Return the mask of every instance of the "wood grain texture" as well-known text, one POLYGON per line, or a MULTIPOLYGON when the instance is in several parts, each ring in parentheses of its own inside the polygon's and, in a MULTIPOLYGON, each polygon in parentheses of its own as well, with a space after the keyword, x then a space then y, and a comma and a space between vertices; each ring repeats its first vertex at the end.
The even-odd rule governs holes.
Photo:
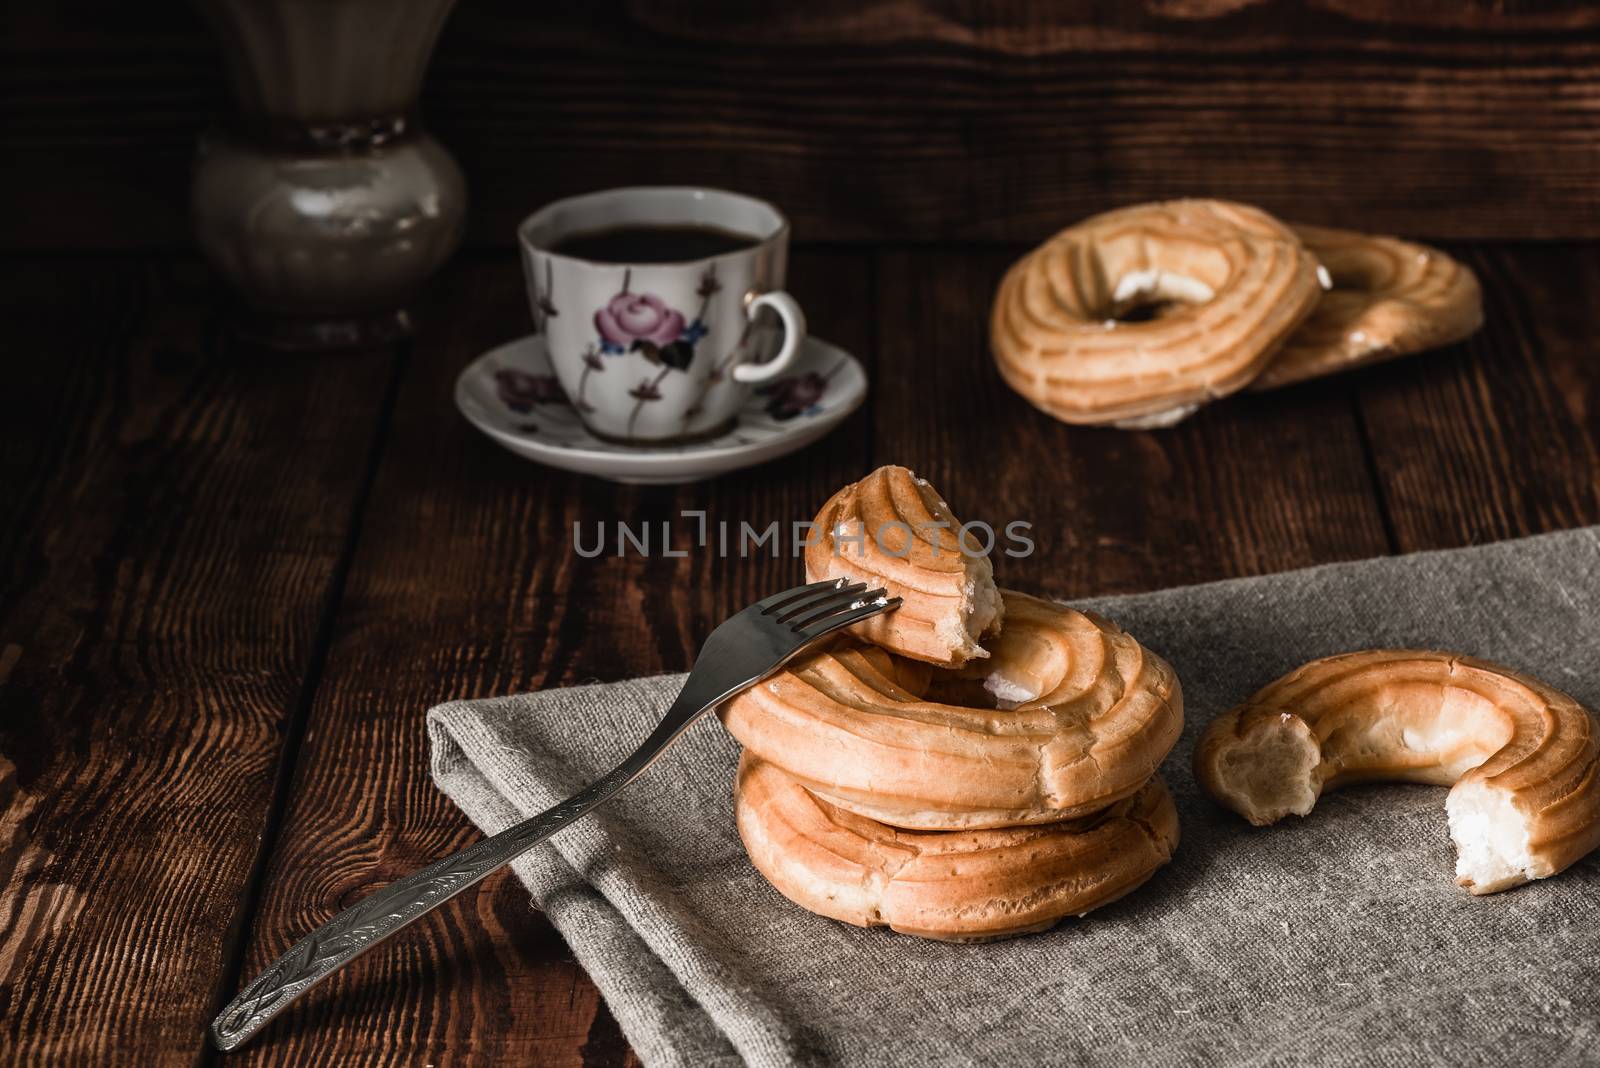
MULTIPOLYGON (((692 542, 695 523, 677 518, 680 509, 706 509, 712 523, 808 518, 834 488, 863 469, 867 418, 861 413, 807 453, 697 487, 623 488, 534 466, 499 449, 470 428, 447 401, 456 373, 483 350, 528 330, 523 291, 514 261, 500 256, 460 264, 440 286, 439 307, 413 353, 367 516, 261 909, 253 923, 246 970, 252 975, 296 938, 359 896, 479 837, 429 779, 424 713, 445 700, 687 668, 708 629, 761 593, 799 580, 798 558, 722 560, 697 551, 682 559, 611 554, 584 560, 571 549, 573 523, 584 523, 586 543, 598 522, 679 522, 678 546, 692 542)), ((256 1064, 325 1063, 359 1048, 377 1063, 617 1063, 626 1048, 596 993, 514 879, 502 873, 480 891, 337 976, 262 1035, 242 1060, 256 1064)), ((799 253, 793 261, 791 288, 807 307, 815 332, 868 358, 872 350, 869 259, 857 254, 799 253)))
POLYGON ((1486 327, 1462 345, 1413 357, 1353 377, 1383 499, 1400 551, 1468 545, 1600 522, 1600 363, 1595 360, 1595 339, 1600 336, 1600 309, 1593 296, 1600 288, 1600 245, 1502 247, 1469 252, 1464 259, 1478 273, 1484 289, 1486 327))
MULTIPOLYGON (((1241 198, 1296 220, 1438 238, 1600 238, 1600 126, 1600 13, 1577 2, 1487 5, 1471 0, 1399 5, 1383 0, 1157 0, 1141 5, 913 0, 754 6, 718 0, 530 6, 510 0, 464 3, 445 30, 423 104, 433 126, 464 163, 473 193, 472 239, 505 246, 519 217, 550 196, 619 184, 679 182, 733 186, 779 202, 806 240, 1037 240, 1072 221, 1116 204, 1185 195, 1241 198)), ((0 196, 37 206, 10 226, 5 247, 173 247, 187 243, 186 178, 195 133, 224 108, 218 62, 197 17, 185 8, 127 8, 107 0, 82 0, 64 9, 35 5, 6 15, 12 34, 0 49, 0 88, 8 102, 0 142, 20 165, 0 171, 0 196)))
POLYGON ((7 388, 0 393, 5 511, 0 519, 0 942, 0 1059, 15 1063, 192 1063, 204 1046, 203 1031, 275 800, 280 760, 348 538, 392 360, 388 353, 357 354, 327 366, 242 351, 220 340, 210 308, 214 296, 194 264, 175 271, 129 261, 8 261, 0 271, 0 319, 7 323, 7 388))
POLYGON ((1002 582, 1060 596, 1143 589, 1393 551, 1463 544, 1600 521, 1600 372, 1591 357, 1600 245, 1454 247, 1483 277, 1489 325, 1465 346, 1279 392, 1226 399, 1172 431, 1141 433, 1066 427, 1031 409, 1002 385, 984 348, 991 289, 1014 252, 950 246, 798 251, 790 280, 818 332, 866 359, 873 387, 866 408, 806 453, 697 487, 623 488, 530 466, 472 432, 447 401, 455 374, 479 352, 528 328, 517 265, 505 254, 469 256, 448 270, 424 309, 424 332, 406 356, 350 354, 309 361, 242 353, 221 338, 201 271, 134 260, 29 259, 0 263, 10 389, 0 395, 0 555, 0 1061, 99 1064, 126 1053, 140 1062, 637 1064, 589 980, 513 879, 500 876, 330 982, 237 1057, 201 1053, 203 1021, 242 978, 356 897, 477 836, 428 780, 423 711, 438 701, 687 667, 702 635, 728 612, 801 573, 795 559, 576 557, 571 524, 663 522, 690 508, 757 526, 807 517, 832 490, 882 462, 904 462, 936 482, 963 517, 1035 523, 1036 554, 996 562, 1002 582), (252 862, 270 855, 253 896, 252 862))

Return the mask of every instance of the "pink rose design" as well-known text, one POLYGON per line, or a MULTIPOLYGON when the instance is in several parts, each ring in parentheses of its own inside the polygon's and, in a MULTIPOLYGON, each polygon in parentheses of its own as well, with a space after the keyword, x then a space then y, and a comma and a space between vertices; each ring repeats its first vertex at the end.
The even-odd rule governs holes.
POLYGON ((601 336, 607 341, 624 349, 630 348, 635 341, 644 341, 662 347, 676 340, 684 330, 685 318, 681 313, 668 307, 660 298, 650 294, 620 293, 595 314, 595 324, 601 336))

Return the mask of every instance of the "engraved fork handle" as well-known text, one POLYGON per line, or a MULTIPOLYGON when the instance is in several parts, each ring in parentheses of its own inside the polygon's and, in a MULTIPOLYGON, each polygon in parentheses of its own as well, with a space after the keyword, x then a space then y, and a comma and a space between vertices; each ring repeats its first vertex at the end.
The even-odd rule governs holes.
POLYGON ((296 943, 249 984, 221 1012, 210 1026, 211 1041, 221 1050, 231 1050, 254 1035, 272 1019, 329 975, 598 807, 645 770, 674 739, 712 705, 689 700, 683 693, 645 742, 617 768, 567 800, 395 882, 355 903, 296 943))

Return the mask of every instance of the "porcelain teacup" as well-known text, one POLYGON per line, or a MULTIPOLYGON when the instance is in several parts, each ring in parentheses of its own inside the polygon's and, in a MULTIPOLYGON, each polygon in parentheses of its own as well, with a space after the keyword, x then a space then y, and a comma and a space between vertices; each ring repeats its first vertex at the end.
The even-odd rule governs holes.
POLYGON ((805 318, 797 302, 784 290, 789 232, 787 219, 769 203, 736 193, 692 187, 636 187, 597 192, 557 201, 533 213, 519 225, 518 236, 536 333, 543 336, 555 374, 585 425, 602 438, 645 444, 697 439, 726 431, 754 387, 783 373, 792 363, 806 336, 805 318), (563 245, 581 247, 580 236, 628 228, 704 228, 744 236, 743 247, 705 257, 669 262, 609 262, 563 252, 563 245))

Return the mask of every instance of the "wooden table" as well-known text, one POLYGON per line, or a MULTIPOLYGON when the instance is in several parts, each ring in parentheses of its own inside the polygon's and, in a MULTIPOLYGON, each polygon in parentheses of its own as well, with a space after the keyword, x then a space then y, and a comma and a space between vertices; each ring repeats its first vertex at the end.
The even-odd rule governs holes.
MULTIPOLYGON (((9 376, 3 396, 5 584, 0 606, 0 1047, 6 1060, 152 1064, 210 1062, 202 1028, 242 979, 354 898, 478 836, 428 779, 424 711, 442 701, 685 668, 701 637, 727 612, 800 576, 792 559, 579 557, 570 549, 573 523, 662 521, 687 508, 758 525, 808 517, 834 488, 887 461, 929 476, 964 517, 1033 522, 1037 554, 999 563, 1002 582, 1060 597, 1151 588, 1385 554, 1466 545, 1600 521, 1600 246, 1454 245, 1485 282, 1488 326, 1465 346, 1330 381, 1216 404, 1170 432, 1070 429, 1035 412, 1002 386, 984 351, 985 309, 1013 247, 835 246, 799 250, 791 274, 817 333, 859 354, 872 375, 869 402, 831 437, 802 454, 710 483, 680 488, 625 488, 534 467, 478 436, 452 407, 452 379, 475 354, 528 328, 518 268, 510 253, 474 253, 454 262, 432 290, 415 343, 391 349, 292 359, 231 343, 202 268, 182 256, 11 256, 2 269, 9 376)), ((233 1063, 618 1064, 633 1059, 614 1019, 518 883, 503 874, 331 981, 233 1063)))

